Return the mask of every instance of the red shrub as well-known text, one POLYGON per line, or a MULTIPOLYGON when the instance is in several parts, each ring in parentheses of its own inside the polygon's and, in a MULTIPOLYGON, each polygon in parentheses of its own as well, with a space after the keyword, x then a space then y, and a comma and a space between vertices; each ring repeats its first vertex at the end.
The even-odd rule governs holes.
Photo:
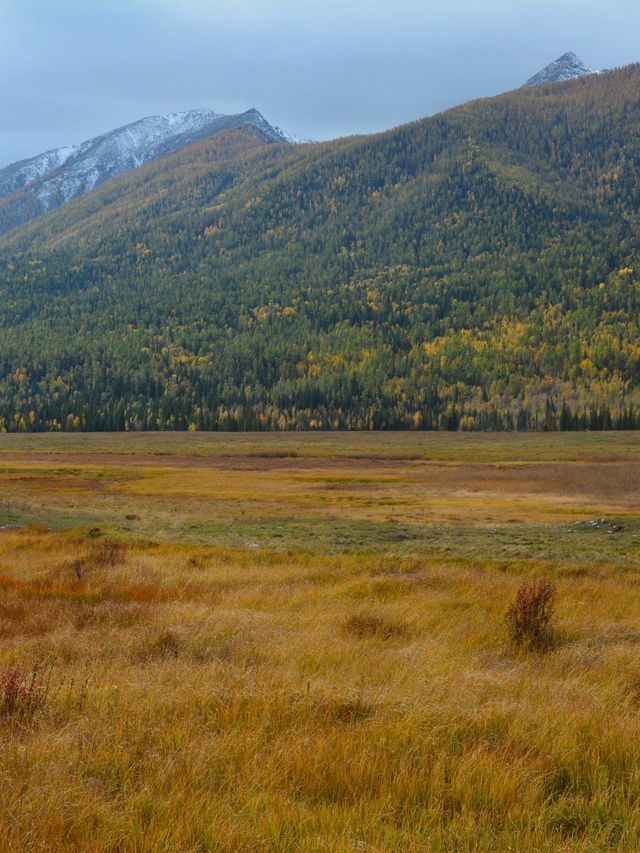
POLYGON ((556 594, 556 586, 551 582, 543 578, 529 582, 525 582, 518 591, 515 600, 509 609, 506 618, 507 626, 510 638, 514 645, 540 649, 550 644, 551 636, 550 626, 554 610, 556 594))
POLYGON ((43 667, 37 663, 31 673, 26 672, 18 667, 10 667, 0 673, 0 719, 17 719, 24 720, 32 717, 46 702, 49 690, 52 666, 43 667))

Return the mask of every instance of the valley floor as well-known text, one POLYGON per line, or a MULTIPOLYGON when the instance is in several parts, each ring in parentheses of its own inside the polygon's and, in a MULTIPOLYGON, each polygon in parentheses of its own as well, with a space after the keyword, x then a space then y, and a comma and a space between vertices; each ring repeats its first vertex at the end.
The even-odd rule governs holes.
POLYGON ((640 848, 640 439, 639 433, 512 435, 460 434, 363 434, 173 435, 0 435, 0 850, 227 851, 507 851, 636 850, 640 848), (558 587, 554 642, 546 652, 517 651, 508 642, 504 615, 523 581, 545 576, 558 587))

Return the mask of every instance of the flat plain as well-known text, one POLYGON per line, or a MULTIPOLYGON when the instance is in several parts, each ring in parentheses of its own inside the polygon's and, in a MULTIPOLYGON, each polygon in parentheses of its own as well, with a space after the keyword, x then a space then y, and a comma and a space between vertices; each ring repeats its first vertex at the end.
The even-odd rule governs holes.
POLYGON ((521 435, 398 433, 0 435, 0 850, 224 851, 283 850, 549 851, 640 850, 640 437, 636 432, 521 435), (558 589, 553 644, 542 652, 517 650, 509 643, 504 617, 521 583, 544 576, 558 589))

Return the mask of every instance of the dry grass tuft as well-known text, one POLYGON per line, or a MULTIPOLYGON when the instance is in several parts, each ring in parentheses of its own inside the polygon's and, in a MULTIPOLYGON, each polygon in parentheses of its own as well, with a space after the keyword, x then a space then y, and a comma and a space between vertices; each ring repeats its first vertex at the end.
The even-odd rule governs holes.
POLYGON ((48 665, 37 663, 29 673, 18 666, 10 666, 0 673, 0 720, 27 721, 33 718, 35 714, 45 706, 49 694, 53 664, 48 665))
POLYGON ((375 705, 360 698, 350 698, 346 699, 335 699, 327 701, 321 706, 322 714, 330 721, 347 724, 360 722, 369 719, 375 712, 375 705))
POLYGON ((360 612, 348 617, 344 625, 344 629, 347 634, 362 639, 379 639, 389 641, 406 639, 409 635, 408 627, 404 623, 386 618, 371 612, 360 612))
POLYGON ((177 658, 180 652, 181 644, 175 633, 165 630, 160 633, 155 639, 148 644, 145 650, 145 656, 152 659, 173 658, 177 658))
POLYGON ((113 568, 123 563, 126 557, 127 549, 123 543, 109 540, 98 540, 90 538, 88 547, 83 554, 64 564, 71 570, 77 580, 82 580, 91 569, 113 568))

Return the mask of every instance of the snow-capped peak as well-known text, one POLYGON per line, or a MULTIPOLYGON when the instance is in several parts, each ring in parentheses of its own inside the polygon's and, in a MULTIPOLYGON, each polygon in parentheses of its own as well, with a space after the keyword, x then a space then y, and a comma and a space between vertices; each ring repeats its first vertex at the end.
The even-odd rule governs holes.
POLYGON ((111 178, 141 166, 157 158, 178 150, 191 143, 228 130, 248 126, 256 128, 266 143, 293 143, 298 141, 269 123, 255 108, 238 115, 224 115, 207 108, 147 117, 77 145, 60 148, 12 165, 0 170, 0 198, 22 189, 37 199, 37 206, 42 213, 90 191, 96 186, 111 178))
POLYGON ((533 86, 549 83, 569 80, 596 73, 584 64, 580 58, 573 52, 567 52, 546 67, 531 78, 525 83, 523 88, 533 86))

